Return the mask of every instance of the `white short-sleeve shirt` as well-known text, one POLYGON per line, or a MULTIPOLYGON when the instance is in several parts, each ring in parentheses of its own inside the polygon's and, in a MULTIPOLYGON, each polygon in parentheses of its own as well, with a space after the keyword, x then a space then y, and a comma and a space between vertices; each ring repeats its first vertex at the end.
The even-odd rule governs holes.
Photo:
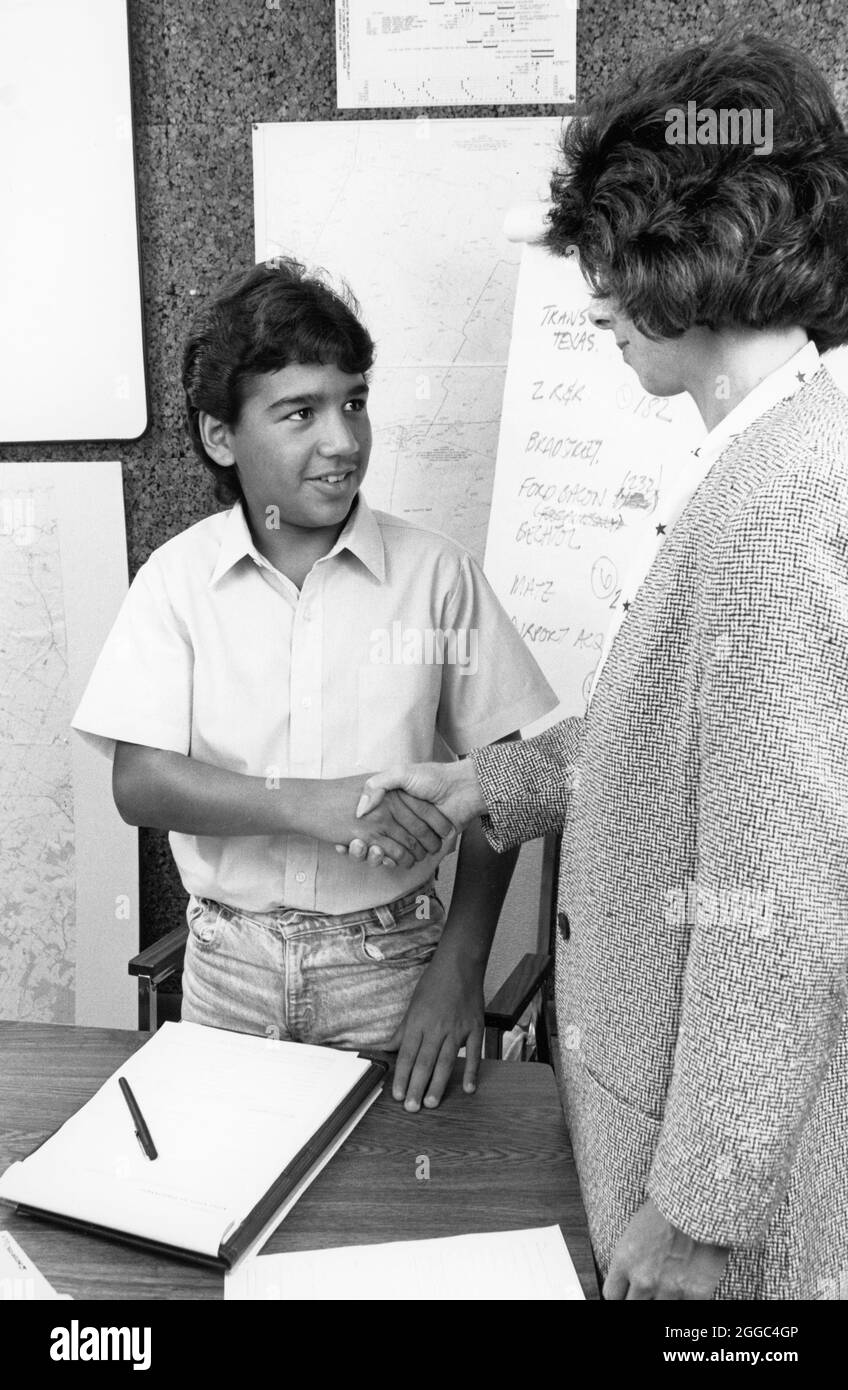
MULTIPOLYGON (((198 523, 157 549, 137 573, 72 721, 74 728, 111 756, 117 740, 185 754, 231 771, 266 778, 331 778, 370 773, 395 762, 413 762, 467 752, 533 722, 556 706, 557 699, 475 562, 451 540, 370 508, 361 496, 333 549, 313 566, 300 591, 255 548, 241 504, 198 523)), ((371 907, 411 891, 431 877, 438 855, 390 875, 337 854, 333 846, 302 835, 216 837, 170 833, 171 847, 186 890, 245 910, 266 911, 281 906, 336 914, 371 907)))

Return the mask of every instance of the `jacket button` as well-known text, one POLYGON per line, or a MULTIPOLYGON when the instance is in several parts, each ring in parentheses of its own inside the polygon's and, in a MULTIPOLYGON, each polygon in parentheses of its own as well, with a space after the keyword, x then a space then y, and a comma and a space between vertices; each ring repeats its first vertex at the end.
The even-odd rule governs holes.
POLYGON ((557 914, 557 923, 560 934, 563 940, 567 942, 570 938, 570 925, 566 912, 559 911, 557 914))

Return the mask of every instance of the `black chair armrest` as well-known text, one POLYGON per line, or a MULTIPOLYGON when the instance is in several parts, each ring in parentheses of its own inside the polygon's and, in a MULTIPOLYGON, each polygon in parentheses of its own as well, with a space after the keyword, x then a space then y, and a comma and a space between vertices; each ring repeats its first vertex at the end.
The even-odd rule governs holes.
POLYGON ((142 977, 149 980, 154 986, 158 985, 181 969, 188 932, 188 926, 181 926, 173 930, 131 959, 128 963, 128 973, 132 976, 142 977))
POLYGON ((513 1028, 551 971, 553 963, 553 957, 547 953, 537 954, 528 953, 524 955, 487 1005, 485 1011, 485 1027, 507 1031, 513 1028))

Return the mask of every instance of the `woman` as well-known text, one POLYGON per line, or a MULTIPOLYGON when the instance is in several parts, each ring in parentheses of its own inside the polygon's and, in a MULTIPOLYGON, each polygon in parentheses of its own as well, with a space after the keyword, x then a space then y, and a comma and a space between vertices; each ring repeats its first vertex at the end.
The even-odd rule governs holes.
POLYGON ((369 780, 365 810, 392 785, 432 800, 459 828, 477 814, 498 849, 564 827, 556 985, 564 1096, 595 1251, 607 1298, 829 1298, 848 1294, 848 1020, 848 406, 817 354, 848 339, 848 140, 823 78, 803 56, 773 41, 751 37, 678 52, 605 94, 566 133, 547 242, 556 254, 575 246, 596 295, 593 321, 611 332, 646 390, 662 396, 689 391, 710 431, 696 458, 685 464, 691 495, 623 615, 584 719, 571 719, 524 743, 481 749, 463 762, 393 770, 369 780), (672 143, 670 113, 691 110, 716 114, 760 113, 749 129, 771 129, 773 144, 672 143))

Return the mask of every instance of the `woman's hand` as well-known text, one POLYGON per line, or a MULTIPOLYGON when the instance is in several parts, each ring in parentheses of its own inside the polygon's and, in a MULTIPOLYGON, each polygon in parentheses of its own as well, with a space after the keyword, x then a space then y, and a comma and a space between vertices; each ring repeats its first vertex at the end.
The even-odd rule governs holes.
POLYGON ((730 1254, 729 1248, 690 1238, 667 1221, 649 1197, 636 1212, 616 1245, 603 1290, 603 1297, 609 1301, 623 1300, 632 1301, 711 1300, 724 1271, 730 1254))

